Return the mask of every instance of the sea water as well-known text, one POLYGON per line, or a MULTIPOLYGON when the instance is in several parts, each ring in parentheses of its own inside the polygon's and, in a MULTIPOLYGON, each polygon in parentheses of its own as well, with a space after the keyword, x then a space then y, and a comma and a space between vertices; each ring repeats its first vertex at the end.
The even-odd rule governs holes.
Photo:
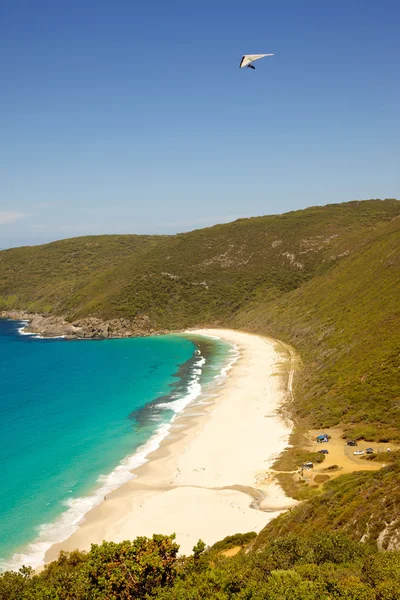
POLYGON ((200 394, 212 381, 221 380, 237 354, 233 347, 217 339, 171 335, 109 340, 85 340, 43 339, 23 334, 24 323, 0 319, 0 548, 0 570, 16 569, 25 564, 35 567, 42 563, 45 551, 54 543, 61 541, 73 533, 87 511, 100 503, 108 493, 133 477, 131 470, 145 462, 147 454, 156 448, 168 432, 171 420, 191 402, 201 401, 200 394))

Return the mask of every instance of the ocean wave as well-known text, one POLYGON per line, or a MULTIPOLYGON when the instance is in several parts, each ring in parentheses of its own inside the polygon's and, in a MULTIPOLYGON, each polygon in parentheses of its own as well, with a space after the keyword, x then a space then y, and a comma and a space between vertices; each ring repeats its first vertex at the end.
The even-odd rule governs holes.
POLYGON ((180 413, 191 403, 199 397, 202 391, 202 387, 200 381, 200 377, 202 373, 206 360, 197 349, 196 353, 200 357, 193 366, 191 370, 191 376, 189 380, 185 396, 168 402, 157 404, 157 408, 163 408, 173 410, 175 415, 180 413))
POLYGON ((30 332, 26 332, 25 330, 28 326, 29 325, 29 321, 27 320, 23 320, 25 321, 20 321, 20 322, 22 326, 17 328, 18 333, 21 335, 29 336, 38 337, 38 334, 35 334, 30 332))
POLYGON ((231 349, 227 363, 214 378, 215 382, 218 384, 222 384, 227 377, 229 372, 240 357, 241 356, 239 348, 237 344, 231 344, 231 349))
POLYGON ((46 337, 38 333, 29 332, 25 332, 24 330, 27 326, 26 324, 24 327, 18 328, 18 333, 21 335, 25 336, 29 336, 35 339, 48 340, 61 339, 65 339, 66 337, 65 335, 51 336, 46 336, 46 337))
POLYGON ((38 534, 36 540, 25 547, 24 551, 14 554, 10 560, 0 562, 0 571, 11 570, 17 570, 25 564, 35 568, 43 564, 45 554, 50 547, 67 539, 76 531, 88 512, 101 504, 107 495, 135 477, 133 470, 148 462, 147 456, 158 448, 165 437, 170 433, 171 427, 177 415, 200 395, 202 391, 200 380, 202 369, 207 360, 197 351, 198 359, 193 365, 186 392, 183 397, 168 403, 159 403, 156 408, 167 408, 174 411, 171 421, 160 425, 152 436, 146 443, 139 447, 135 453, 123 459, 115 469, 109 475, 100 475, 97 481, 99 485, 95 491, 87 496, 68 499, 63 502, 66 510, 53 522, 40 525, 37 530, 38 534))

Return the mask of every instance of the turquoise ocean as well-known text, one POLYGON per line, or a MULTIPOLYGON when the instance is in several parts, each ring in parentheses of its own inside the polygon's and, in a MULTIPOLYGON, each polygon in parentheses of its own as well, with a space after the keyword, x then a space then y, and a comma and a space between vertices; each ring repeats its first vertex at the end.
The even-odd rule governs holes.
POLYGON ((76 529, 84 514, 102 501, 107 494, 133 477, 131 470, 145 462, 147 454, 155 449, 167 434, 172 420, 190 403, 202 402, 205 394, 214 392, 214 384, 222 381, 237 355, 237 349, 220 340, 198 336, 192 337, 169 335, 140 338, 105 340, 85 340, 43 339, 22 333, 26 323, 0 319, 0 463, 2 471, 0 478, 0 570, 17 569, 23 564, 34 566, 41 564, 45 552, 53 543, 64 540, 76 529))

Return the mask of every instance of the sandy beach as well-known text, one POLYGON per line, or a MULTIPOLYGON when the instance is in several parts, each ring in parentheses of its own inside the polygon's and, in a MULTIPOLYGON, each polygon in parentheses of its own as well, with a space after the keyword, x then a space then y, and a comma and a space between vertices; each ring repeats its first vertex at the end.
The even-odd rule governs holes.
POLYGON ((90 549, 91 543, 100 543, 105 540, 118 542, 141 535, 150 536, 154 533, 175 534, 182 553, 190 553, 194 544, 201 538, 209 545, 236 532, 259 531, 273 518, 297 502, 286 497, 280 487, 265 475, 276 457, 287 445, 291 426, 277 414, 286 397, 291 363, 288 353, 272 340, 241 332, 221 329, 205 329, 188 332, 192 334, 215 336, 237 345, 241 353, 223 384, 215 390, 214 397, 201 397, 174 420, 168 435, 157 450, 148 456, 148 462, 134 471, 136 477, 109 495, 103 503, 89 512, 75 533, 65 541, 50 548, 46 554, 45 561, 55 560, 60 550, 90 549))

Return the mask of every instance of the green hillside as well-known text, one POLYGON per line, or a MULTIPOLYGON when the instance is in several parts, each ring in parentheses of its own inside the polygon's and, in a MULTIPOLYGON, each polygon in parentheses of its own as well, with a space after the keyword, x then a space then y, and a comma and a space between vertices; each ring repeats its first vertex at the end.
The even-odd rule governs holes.
POLYGON ((0 252, 0 308, 18 308, 48 312, 56 312, 57 307, 64 301, 65 297, 131 256, 138 253, 162 240, 163 236, 111 235, 103 235, 69 239, 39 246, 14 248, 0 252))
MULTIPOLYGON (((70 320, 89 315, 104 318, 148 316, 153 327, 179 328, 196 325, 221 325, 269 335, 291 344, 300 353, 302 365, 296 376, 294 401, 290 408, 299 431, 309 427, 343 426, 346 435, 374 440, 400 440, 400 202, 372 200, 312 208, 287 214, 247 219, 175 236, 97 236, 73 239, 31 248, 19 248, 0 252, 0 309, 23 309, 66 316, 70 320)), ((63 554, 38 576, 28 570, 0 575, 0 600, 31 598, 88 599, 92 598, 229 599, 314 600, 344 598, 351 600, 397 600, 400 596, 400 551, 389 551, 400 547, 400 461, 397 452, 392 452, 390 465, 378 471, 363 471, 341 476, 325 484, 321 492, 270 522, 255 539, 255 534, 235 535, 204 551, 204 543, 198 542, 191 557, 178 558, 174 540, 163 536, 92 547, 90 553, 63 554), (222 553, 230 548, 240 551, 230 559, 222 553)))
POLYGON ((92 236, 57 242, 42 246, 19 248, 0 252, 0 309, 23 309, 66 316, 70 321, 89 315, 104 318, 149 316, 151 327, 175 329, 191 326, 213 325, 230 326, 270 335, 291 343, 301 354, 303 368, 296 379, 296 403, 292 410, 295 417, 306 426, 325 427, 344 423, 348 434, 369 439, 400 439, 399 364, 400 332, 400 279, 399 258, 400 236, 400 202, 395 200, 370 200, 310 208, 286 214, 246 219, 174 236, 92 236))
POLYGON ((354 540, 367 542, 378 545, 380 549, 398 549, 400 541, 400 461, 397 459, 390 465, 378 471, 362 471, 342 476, 325 484, 323 493, 310 499, 270 522, 258 536, 255 542, 255 550, 264 547, 270 539, 287 534, 306 535, 313 533, 334 532, 344 534, 354 540))
POLYGON ((315 275, 326 272, 348 252, 354 252, 363 240, 360 230, 391 219, 400 213, 400 203, 392 200, 349 203, 311 208, 282 215, 246 219, 184 234, 160 237, 136 236, 100 236, 81 238, 30 248, 23 248, 0 252, 0 306, 52 312, 70 316, 71 320, 78 316, 95 315, 108 318, 119 317, 134 317, 139 313, 148 315, 155 326, 174 328, 189 325, 199 325, 207 322, 222 323, 252 301, 263 304, 301 286, 315 275))
POLYGON ((236 316, 233 323, 237 326, 275 336, 291 343, 301 354, 305 366, 297 377, 295 415, 314 427, 327 427, 344 423, 349 436, 373 439, 399 438, 400 431, 400 231, 400 219, 377 225, 372 230, 359 233, 363 240, 356 248, 326 272, 268 305, 249 307, 236 316))

